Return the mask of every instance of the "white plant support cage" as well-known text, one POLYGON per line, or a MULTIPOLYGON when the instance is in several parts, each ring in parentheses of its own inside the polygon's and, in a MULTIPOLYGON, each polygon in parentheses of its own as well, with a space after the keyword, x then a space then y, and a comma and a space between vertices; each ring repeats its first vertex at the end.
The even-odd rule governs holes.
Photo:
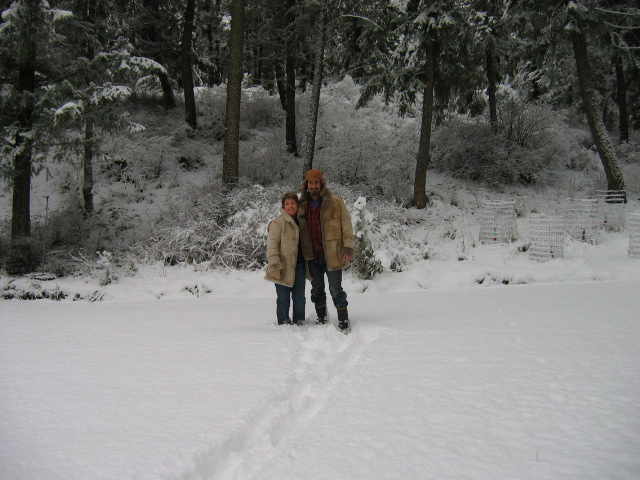
POLYGON ((640 209, 639 211, 630 212, 628 220, 629 240, 629 257, 634 258, 640 259, 640 209))
POLYGON ((480 232, 479 239, 481 243, 488 244, 492 244, 511 243, 516 237, 515 202, 509 201, 484 200, 480 215, 480 232))
POLYGON ((542 262, 563 257, 564 251, 564 244, 565 226, 563 217, 559 215, 531 214, 529 221, 529 234, 531 242, 529 250, 530 259, 542 262))
POLYGON ((567 199, 564 203, 564 218, 566 230, 570 237, 576 240, 595 243, 599 226, 598 203, 598 199, 567 199))
POLYGON ((600 190, 595 193, 598 201, 598 211, 600 227, 606 231, 623 231, 625 227, 625 209, 626 191, 622 190, 600 190))

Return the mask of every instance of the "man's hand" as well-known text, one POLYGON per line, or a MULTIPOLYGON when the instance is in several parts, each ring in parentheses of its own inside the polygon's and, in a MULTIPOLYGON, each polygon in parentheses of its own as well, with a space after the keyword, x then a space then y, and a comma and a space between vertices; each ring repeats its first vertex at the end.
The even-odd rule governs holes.
POLYGON ((347 265, 349 265, 350 264, 352 260, 352 256, 350 255, 345 254, 344 256, 343 254, 343 262, 347 265))

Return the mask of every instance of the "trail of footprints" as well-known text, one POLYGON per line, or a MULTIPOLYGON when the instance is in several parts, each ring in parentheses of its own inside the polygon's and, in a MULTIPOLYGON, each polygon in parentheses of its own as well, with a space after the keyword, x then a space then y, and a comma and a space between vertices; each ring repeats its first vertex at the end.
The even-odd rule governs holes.
POLYGON ((330 326, 310 326, 292 330, 293 340, 299 345, 292 361, 292 371, 279 391, 250 416, 243 425, 222 442, 196 459, 194 468, 178 477, 182 480, 249 480, 256 475, 285 449, 289 439, 311 422, 325 406, 347 372, 362 358, 364 353, 381 334, 382 328, 367 326, 354 329, 350 335, 345 336, 330 326))

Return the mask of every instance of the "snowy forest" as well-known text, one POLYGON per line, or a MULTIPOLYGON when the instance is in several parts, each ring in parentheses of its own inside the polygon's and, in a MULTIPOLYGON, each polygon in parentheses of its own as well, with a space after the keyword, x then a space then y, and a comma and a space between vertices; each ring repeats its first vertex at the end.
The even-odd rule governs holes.
POLYGON ((637 480, 640 476, 640 262, 640 0, 0 0, 0 479, 5 480, 445 480, 637 480), (275 284, 265 280, 268 224, 282 212, 280 198, 285 192, 302 194, 302 180, 310 169, 321 169, 332 193, 343 198, 354 229, 354 262, 340 273, 349 308, 349 329, 341 328, 341 304, 326 304, 322 323, 306 281, 305 316, 296 325, 278 324, 275 284))
MULTIPOLYGON (((139 0, 3 1, 0 31, 2 217, 0 225, 0 263, 10 275, 47 270, 59 276, 116 264, 124 268, 147 260, 256 270, 264 266, 265 226, 282 191, 297 189, 306 170, 319 167, 351 204, 361 195, 368 199, 378 222, 390 221, 373 242, 400 245, 402 228, 440 201, 462 207, 466 196, 491 195, 555 186, 563 197, 575 196, 582 187, 591 195, 598 189, 637 192, 640 118, 640 6, 638 2, 568 1, 267 0, 139 0)), ((465 230, 453 224, 446 236, 464 238, 465 230)), ((401 270, 402 258, 392 258, 385 267, 401 270)), ((520 206, 519 216, 536 210, 535 203, 520 206)), ((366 277, 385 266, 362 265, 366 277)))

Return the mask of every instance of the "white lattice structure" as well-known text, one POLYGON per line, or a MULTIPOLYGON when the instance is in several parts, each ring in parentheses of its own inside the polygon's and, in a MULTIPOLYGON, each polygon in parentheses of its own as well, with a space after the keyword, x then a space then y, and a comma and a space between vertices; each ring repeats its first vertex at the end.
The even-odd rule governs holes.
POLYGON ((640 211, 635 211, 629 214, 628 222, 629 238, 629 257, 634 258, 640 258, 640 211))
POLYGON ((564 203, 564 219, 566 231, 573 239, 581 241, 594 242, 597 236, 598 229, 600 224, 598 212, 598 199, 567 199, 564 203))
POLYGON ((620 231, 624 230, 625 224, 625 209, 626 191, 622 190, 600 190, 595 193, 598 201, 598 211, 600 227, 607 231, 620 231))
POLYGON ((563 258, 564 250, 564 243, 565 227, 564 218, 560 215, 531 214, 529 221, 529 234, 531 242, 529 250, 529 255, 532 260, 541 261, 545 261, 558 258, 563 258))
POLYGON ((480 231, 479 240, 483 243, 488 244, 511 243, 516 237, 516 229, 515 202, 507 201, 502 201, 484 200, 480 215, 480 231))

